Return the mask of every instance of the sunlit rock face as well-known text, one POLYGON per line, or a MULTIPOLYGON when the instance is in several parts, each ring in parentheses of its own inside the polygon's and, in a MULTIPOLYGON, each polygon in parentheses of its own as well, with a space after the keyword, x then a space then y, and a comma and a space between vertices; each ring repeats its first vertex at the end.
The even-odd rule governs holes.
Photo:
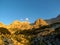
POLYGON ((13 27, 14 28, 18 28, 23 30, 28 29, 30 29, 30 23, 26 21, 24 22, 15 21, 10 25, 11 29, 13 27))
POLYGON ((48 25, 48 23, 42 19, 37 19, 39 20, 36 20, 33 27, 38 28, 42 26, 44 26, 48 25))
POLYGON ((6 28, 8 26, 0 22, 0 27, 2 27, 6 28))
POLYGON ((9 25, 7 27, 11 33, 13 33, 17 30, 27 30, 32 29, 32 27, 29 22, 26 21, 22 22, 17 20, 15 21, 9 25))

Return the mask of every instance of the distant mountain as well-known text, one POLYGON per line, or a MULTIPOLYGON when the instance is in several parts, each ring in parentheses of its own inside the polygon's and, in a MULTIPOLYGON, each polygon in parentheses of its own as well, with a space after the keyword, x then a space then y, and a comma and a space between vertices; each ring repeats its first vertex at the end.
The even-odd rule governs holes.
POLYGON ((31 27, 29 22, 27 21, 22 22, 18 20, 16 20, 8 26, 11 28, 24 29, 22 30, 27 29, 25 30, 30 29, 30 27, 31 27))
POLYGON ((42 25, 40 26, 47 25, 48 25, 48 23, 42 19, 40 19, 40 18, 36 20, 34 24, 37 25, 42 25))
POLYGON ((40 18, 38 19, 34 22, 34 27, 37 28, 41 27, 42 26, 48 25, 48 23, 42 19, 40 18))
POLYGON ((46 20, 49 24, 56 23, 56 22, 60 22, 60 14, 55 18, 54 18, 46 20))

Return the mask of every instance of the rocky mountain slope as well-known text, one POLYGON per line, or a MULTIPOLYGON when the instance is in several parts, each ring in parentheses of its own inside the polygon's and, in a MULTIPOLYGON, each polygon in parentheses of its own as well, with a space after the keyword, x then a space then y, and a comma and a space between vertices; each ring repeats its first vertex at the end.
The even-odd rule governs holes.
POLYGON ((57 17, 50 19, 46 20, 49 24, 56 23, 56 22, 60 22, 60 13, 57 17))
POLYGON ((2 23, 0 23, 0 45, 60 45, 60 23, 56 23, 58 22, 50 24, 49 24, 45 21, 42 19, 37 19, 33 25, 32 25, 28 22, 27 21, 23 22, 17 20, 12 23, 9 25, 5 25, 2 23), (58 27, 58 25, 59 25, 59 26, 58 27))

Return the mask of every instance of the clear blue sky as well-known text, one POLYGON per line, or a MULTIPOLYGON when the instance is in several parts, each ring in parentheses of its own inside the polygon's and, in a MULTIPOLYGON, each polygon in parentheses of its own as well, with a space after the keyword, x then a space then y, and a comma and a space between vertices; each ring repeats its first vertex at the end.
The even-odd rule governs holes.
POLYGON ((59 14, 60 14, 60 0, 0 0, 0 22, 3 22, 5 24, 9 24, 15 20, 25 20, 25 18, 29 18, 30 23, 31 22, 35 22, 34 21, 39 18, 45 19, 49 19, 55 17, 59 14))

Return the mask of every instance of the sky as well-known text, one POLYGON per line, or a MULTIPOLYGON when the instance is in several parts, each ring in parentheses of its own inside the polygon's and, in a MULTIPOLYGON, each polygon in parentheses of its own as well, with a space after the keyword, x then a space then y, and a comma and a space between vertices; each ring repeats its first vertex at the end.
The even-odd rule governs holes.
POLYGON ((0 22, 3 22, 5 24, 10 24, 11 23, 15 20, 25 21, 26 20, 30 21, 32 23, 39 18, 45 19, 49 19, 57 16, 60 14, 60 0, 0 0, 0 22))

